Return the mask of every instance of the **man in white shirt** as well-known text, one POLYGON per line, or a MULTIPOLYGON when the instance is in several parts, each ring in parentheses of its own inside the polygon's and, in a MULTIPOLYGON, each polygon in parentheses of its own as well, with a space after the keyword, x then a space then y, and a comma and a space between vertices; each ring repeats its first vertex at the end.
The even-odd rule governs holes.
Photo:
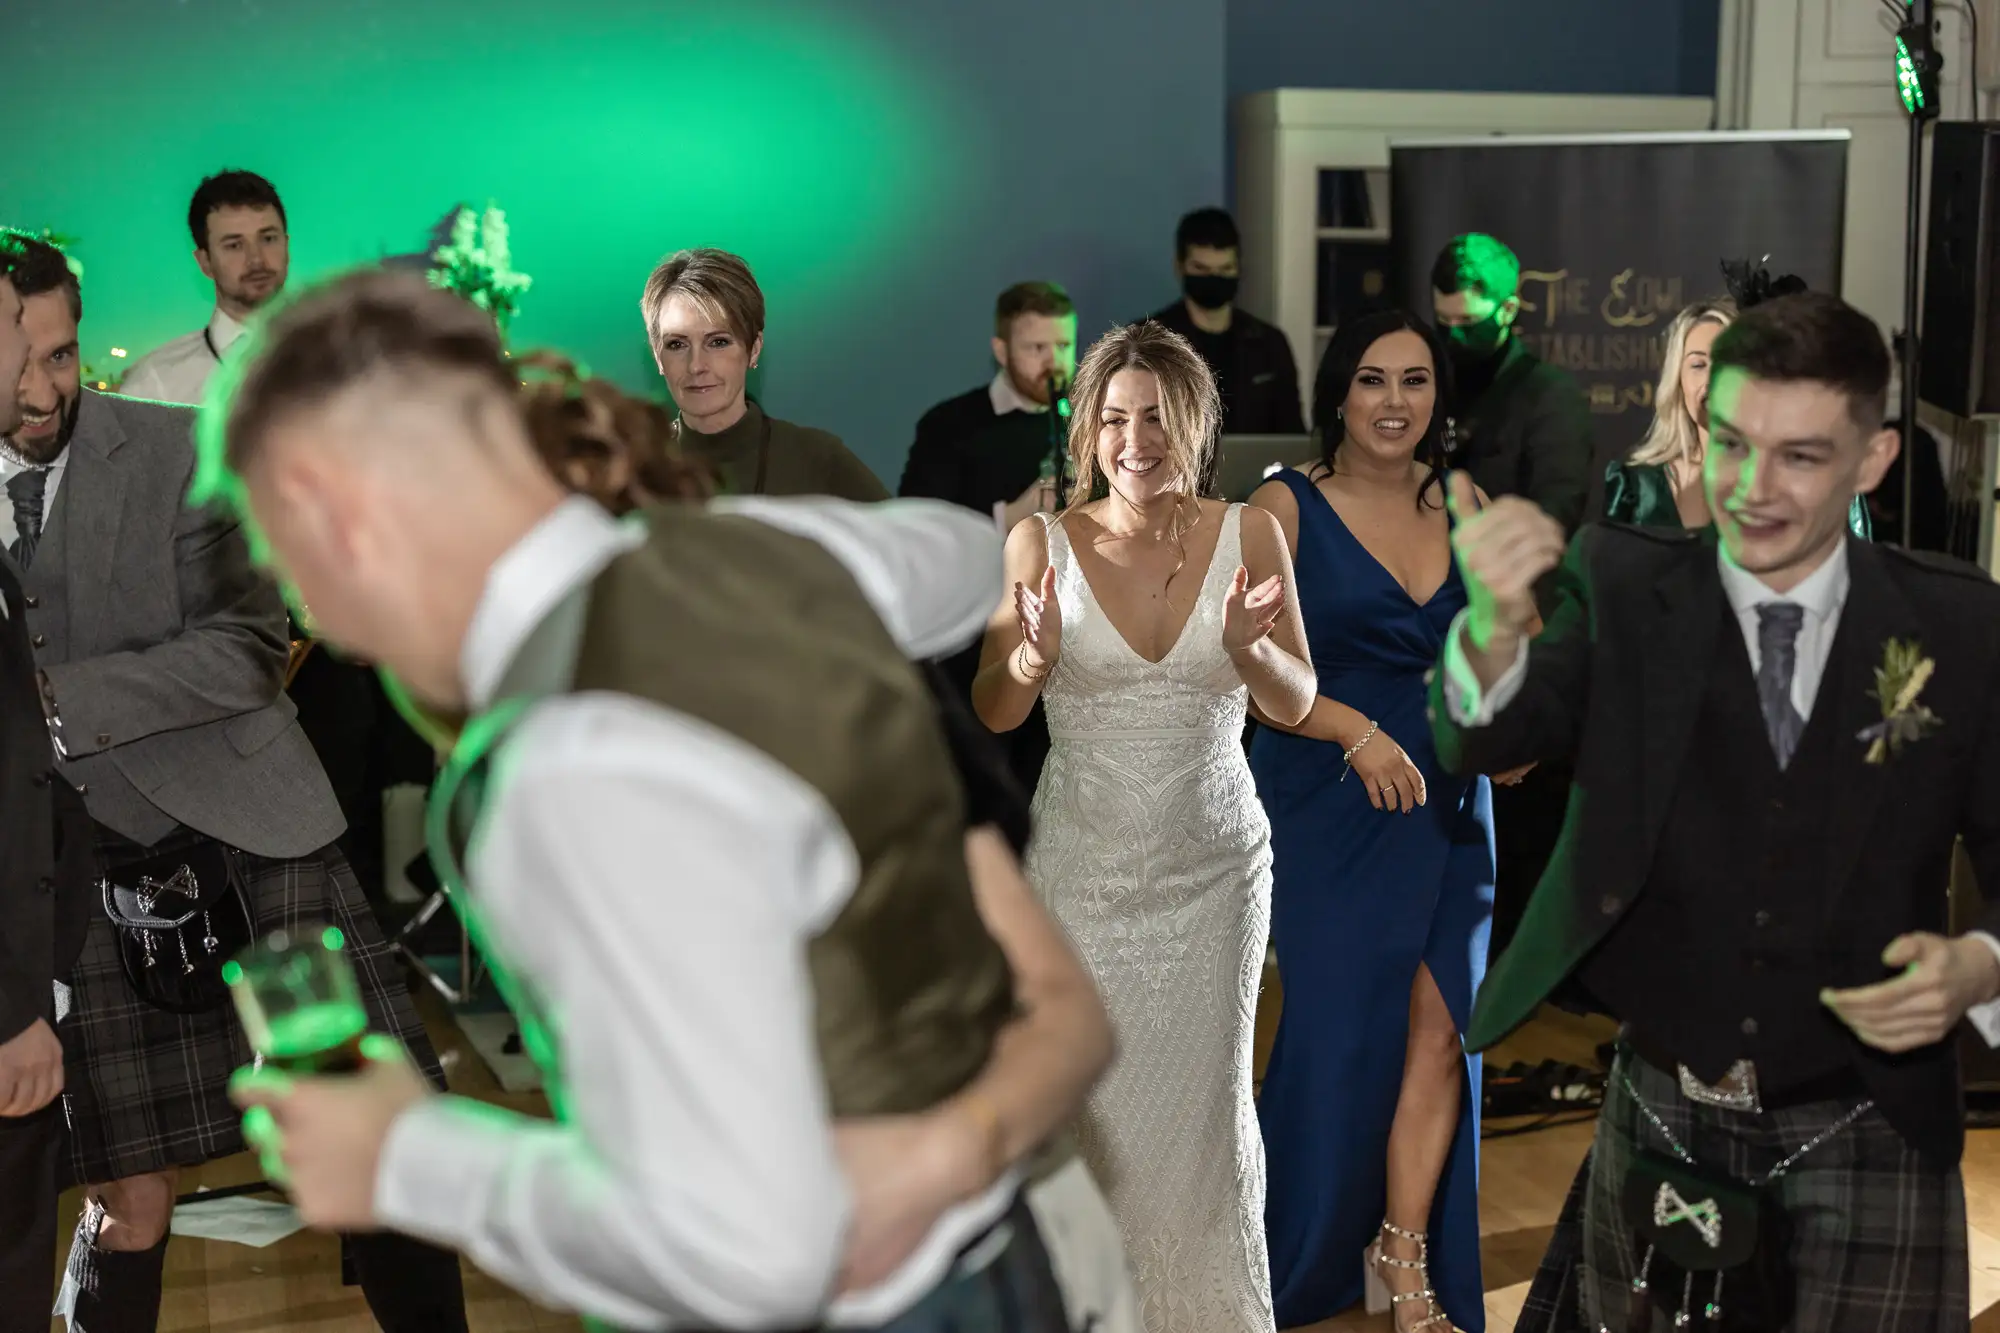
MULTIPOLYGON (((244 1099, 272 1107, 294 1199, 317 1226, 388 1226, 455 1247, 537 1299, 631 1327, 930 1327, 960 1316, 1033 1331, 1062 1326, 1059 1296, 1011 1164, 1074 1111, 1102 1063, 1069 1051, 1067 1086, 1035 1107, 988 1093, 984 1042, 991 947, 965 936, 963 822, 932 701, 906 658, 936 656, 971 637, 1000 591, 996 535, 946 507, 743 499, 713 511, 665 508, 635 527, 563 492, 539 461, 490 319, 411 276, 373 273, 349 277, 286 311, 244 368, 224 432, 205 441, 209 479, 235 489, 324 636, 393 671, 419 698, 478 716, 454 757, 440 809, 465 816, 452 841, 488 954, 560 1096, 558 1124, 509 1119, 429 1095, 397 1062, 378 1062, 352 1080, 246 1085, 244 1099), (878 1086, 971 1055, 976 1080, 858 1128, 875 1143, 859 1172, 847 1137, 858 1085, 840 1070, 874 1066, 878 1086), (908 1233, 887 1260, 868 1238, 886 1226, 870 1202, 941 1154, 970 1164, 954 1190, 888 1227, 908 1233), (900 921, 894 960, 858 944, 857 911, 900 921), (842 995, 895 1020, 889 1047, 842 995), (881 1153, 882 1133, 913 1135, 902 1152, 881 1153), (938 1041, 940 1018, 963 1039, 938 1041)), ((991 1069, 1019 1054, 999 1040, 991 1069)))
POLYGON ((188 215, 196 262, 215 287, 215 307, 206 327, 172 340, 134 363, 119 384, 124 395, 182 404, 200 404, 209 378, 241 337, 249 316, 283 290, 289 270, 288 224, 283 204, 271 183, 255 173, 231 169, 203 179, 192 199, 188 215))
POLYGON ((1566 556, 1558 522, 1521 497, 1499 497, 1477 512, 1469 477, 1453 476, 1457 558, 1469 593, 1432 686, 1439 756, 1458 773, 1575 756, 1575 777, 1562 838, 1511 946, 1487 975, 1466 1040, 1473 1051, 1491 1046, 1558 994, 1606 1011, 1625 1024, 1590 1159, 1574 1317, 1587 1329, 1662 1329, 1701 1315, 1754 1329, 1926 1330, 1966 1325, 1968 1282, 1962 1182, 1963 1115, 1952 1035, 1961 1017, 2000 1037, 2000 900, 1990 900, 1979 931, 1948 939, 1945 892, 1955 840, 1962 839, 1983 883, 2000 883, 2000 590, 1975 567, 1849 539, 1849 503, 1877 486, 1899 444, 1881 425, 1890 360, 1874 323, 1830 294, 1799 293, 1748 310, 1714 345, 1705 492, 1716 526, 1700 533, 1609 526, 1582 530, 1566 556), (1535 583, 1559 564, 1559 602, 1531 646, 1535 583))

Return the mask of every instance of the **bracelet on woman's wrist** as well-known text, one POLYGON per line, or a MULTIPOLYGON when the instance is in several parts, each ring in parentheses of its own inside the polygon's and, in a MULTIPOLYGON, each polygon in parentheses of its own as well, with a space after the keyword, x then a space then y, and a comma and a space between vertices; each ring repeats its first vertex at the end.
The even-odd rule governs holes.
POLYGON ((1345 750, 1343 757, 1343 771, 1341 781, 1345 778, 1347 772, 1352 766, 1353 757, 1378 733, 1379 724, 1371 720, 1365 733, 1354 745, 1345 750))
POLYGON ((1025 652, 1028 645, 1025 637, 1017 649, 1016 658, 1016 665, 1020 675, 1030 683, 1038 683, 1046 678, 1052 668, 1045 664, 1039 672, 1030 669, 1026 663, 1025 652))

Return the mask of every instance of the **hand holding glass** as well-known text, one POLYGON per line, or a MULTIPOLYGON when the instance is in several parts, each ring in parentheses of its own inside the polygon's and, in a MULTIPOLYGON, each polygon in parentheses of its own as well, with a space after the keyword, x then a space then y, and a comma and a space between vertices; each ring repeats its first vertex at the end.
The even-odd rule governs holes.
POLYGON ((361 1041, 369 1022, 353 969, 344 953, 344 937, 337 928, 329 926, 272 931, 253 943, 224 968, 224 976, 259 1066, 268 1064, 294 1075, 349 1073, 363 1068, 361 1041))

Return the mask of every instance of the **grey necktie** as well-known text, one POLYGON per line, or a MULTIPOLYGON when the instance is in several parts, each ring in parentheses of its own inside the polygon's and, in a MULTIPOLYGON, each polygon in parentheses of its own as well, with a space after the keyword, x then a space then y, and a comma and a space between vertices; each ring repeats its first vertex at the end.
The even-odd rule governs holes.
POLYGON ((1760 659, 1757 682, 1760 707, 1770 741, 1780 769, 1787 768, 1804 727, 1804 720, 1792 702, 1792 685, 1796 667, 1796 641, 1804 619, 1804 608, 1794 603, 1776 602, 1758 605, 1758 639, 1760 659))
POLYGON ((5 484, 11 503, 17 536, 9 550, 23 570, 31 566, 43 527, 43 514, 48 475, 47 468, 36 467, 23 470, 10 477, 5 484))

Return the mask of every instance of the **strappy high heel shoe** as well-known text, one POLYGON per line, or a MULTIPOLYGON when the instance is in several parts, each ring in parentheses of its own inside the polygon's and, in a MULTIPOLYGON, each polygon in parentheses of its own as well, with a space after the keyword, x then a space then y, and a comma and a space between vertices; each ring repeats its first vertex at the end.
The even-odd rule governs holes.
POLYGON ((1434 1330, 1438 1333, 1462 1333, 1439 1306, 1428 1276, 1428 1247, 1426 1235, 1400 1228, 1384 1219, 1378 1236, 1363 1256, 1366 1309, 1371 1314, 1390 1313, 1395 1316, 1403 1306, 1421 1303, 1426 1313, 1407 1327, 1398 1319, 1394 1324, 1399 1333, 1415 1333, 1419 1330, 1434 1330), (1395 1293, 1382 1274, 1384 1268, 1419 1272, 1420 1284, 1418 1291, 1395 1293), (1414 1242, 1420 1253, 1416 1260, 1396 1258, 1386 1253, 1385 1242, 1391 1238, 1414 1242))

